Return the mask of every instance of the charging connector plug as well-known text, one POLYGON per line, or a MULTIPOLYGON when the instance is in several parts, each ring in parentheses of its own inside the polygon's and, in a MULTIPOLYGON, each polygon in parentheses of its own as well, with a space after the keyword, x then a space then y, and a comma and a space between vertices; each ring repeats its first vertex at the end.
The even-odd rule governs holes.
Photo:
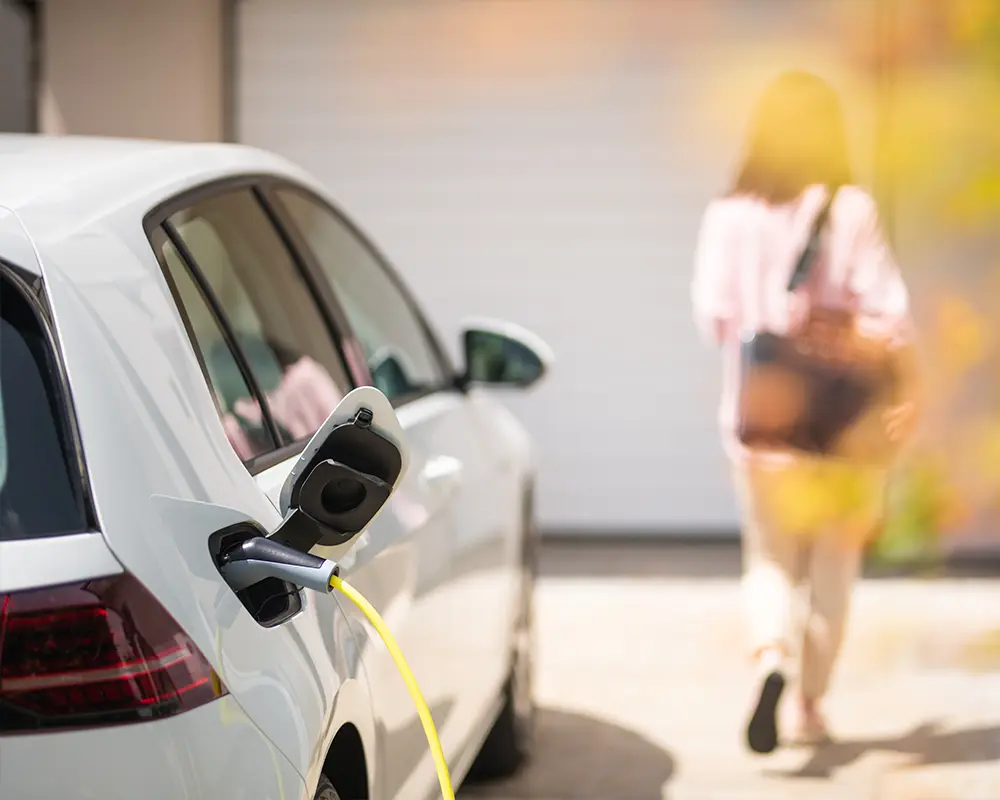
POLYGON ((223 553, 220 559, 220 570, 227 583, 237 592, 271 576, 300 587, 309 588, 325 594, 332 591, 331 578, 339 575, 339 568, 336 562, 306 553, 261 536, 246 540, 223 553))

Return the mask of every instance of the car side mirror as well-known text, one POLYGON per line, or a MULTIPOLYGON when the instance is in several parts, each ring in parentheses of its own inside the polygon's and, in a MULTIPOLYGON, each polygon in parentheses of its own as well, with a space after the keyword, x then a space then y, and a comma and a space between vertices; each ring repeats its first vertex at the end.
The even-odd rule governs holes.
POLYGON ((350 392, 313 436, 283 484, 279 497, 279 510, 283 518, 281 525, 269 538, 305 553, 315 545, 332 546, 344 544, 362 532, 379 512, 394 492, 407 468, 409 455, 399 421, 387 397, 375 387, 360 387, 350 392))
POLYGON ((465 370, 461 380, 463 387, 474 384, 526 388, 539 382, 548 372, 554 360, 553 354, 547 345, 533 333, 513 324, 500 321, 480 320, 463 326, 461 336, 465 362, 465 370))

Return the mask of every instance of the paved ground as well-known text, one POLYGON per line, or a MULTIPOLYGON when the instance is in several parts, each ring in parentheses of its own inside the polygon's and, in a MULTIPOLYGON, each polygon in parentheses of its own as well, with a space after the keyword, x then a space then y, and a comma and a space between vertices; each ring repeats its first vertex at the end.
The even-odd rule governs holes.
POLYGON ((504 785, 466 788, 461 797, 611 800, 791 800, 1000 800, 1000 633, 1000 577, 870 578, 859 587, 850 635, 829 704, 829 717, 839 742, 820 749, 787 750, 763 759, 744 752, 741 731, 752 682, 742 650, 736 548, 705 547, 559 545, 546 548, 538 600, 540 729, 536 760, 522 775, 504 785), (597 580, 605 564, 611 575, 597 580))

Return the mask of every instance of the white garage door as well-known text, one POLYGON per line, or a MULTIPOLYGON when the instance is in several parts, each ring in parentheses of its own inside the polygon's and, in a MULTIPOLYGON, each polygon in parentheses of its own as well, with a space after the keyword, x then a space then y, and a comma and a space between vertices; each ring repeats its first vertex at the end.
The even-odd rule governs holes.
POLYGON ((698 341, 689 318, 688 289, 696 227, 705 203, 726 185, 753 96, 778 68, 801 65, 822 72, 850 93, 863 175, 869 159, 870 102, 856 92, 830 35, 845 4, 780 0, 475 0, 404 0, 375 3, 320 0, 245 0, 238 4, 236 125, 240 140, 285 154, 317 174, 352 215, 384 247, 450 342, 462 317, 477 313, 510 318, 539 332, 556 350, 558 366, 544 390, 509 402, 537 438, 541 457, 539 513, 547 528, 616 533, 732 531, 737 512, 715 429, 718 362, 698 341))

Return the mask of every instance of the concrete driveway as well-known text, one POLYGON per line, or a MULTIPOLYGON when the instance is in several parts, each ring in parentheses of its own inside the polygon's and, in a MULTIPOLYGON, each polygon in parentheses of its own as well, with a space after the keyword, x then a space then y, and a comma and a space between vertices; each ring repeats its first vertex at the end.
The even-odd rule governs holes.
POLYGON ((504 798, 616 800, 791 800, 999 800, 1000 787, 1000 580, 996 577, 866 578, 857 593, 850 635, 827 709, 837 742, 819 749, 788 749, 766 758, 746 753, 740 737, 753 681, 743 651, 738 585, 739 551, 731 546, 557 544, 545 547, 537 600, 539 651, 537 695, 541 705, 536 758, 516 779, 500 785, 469 786, 460 793, 463 798, 504 798))

